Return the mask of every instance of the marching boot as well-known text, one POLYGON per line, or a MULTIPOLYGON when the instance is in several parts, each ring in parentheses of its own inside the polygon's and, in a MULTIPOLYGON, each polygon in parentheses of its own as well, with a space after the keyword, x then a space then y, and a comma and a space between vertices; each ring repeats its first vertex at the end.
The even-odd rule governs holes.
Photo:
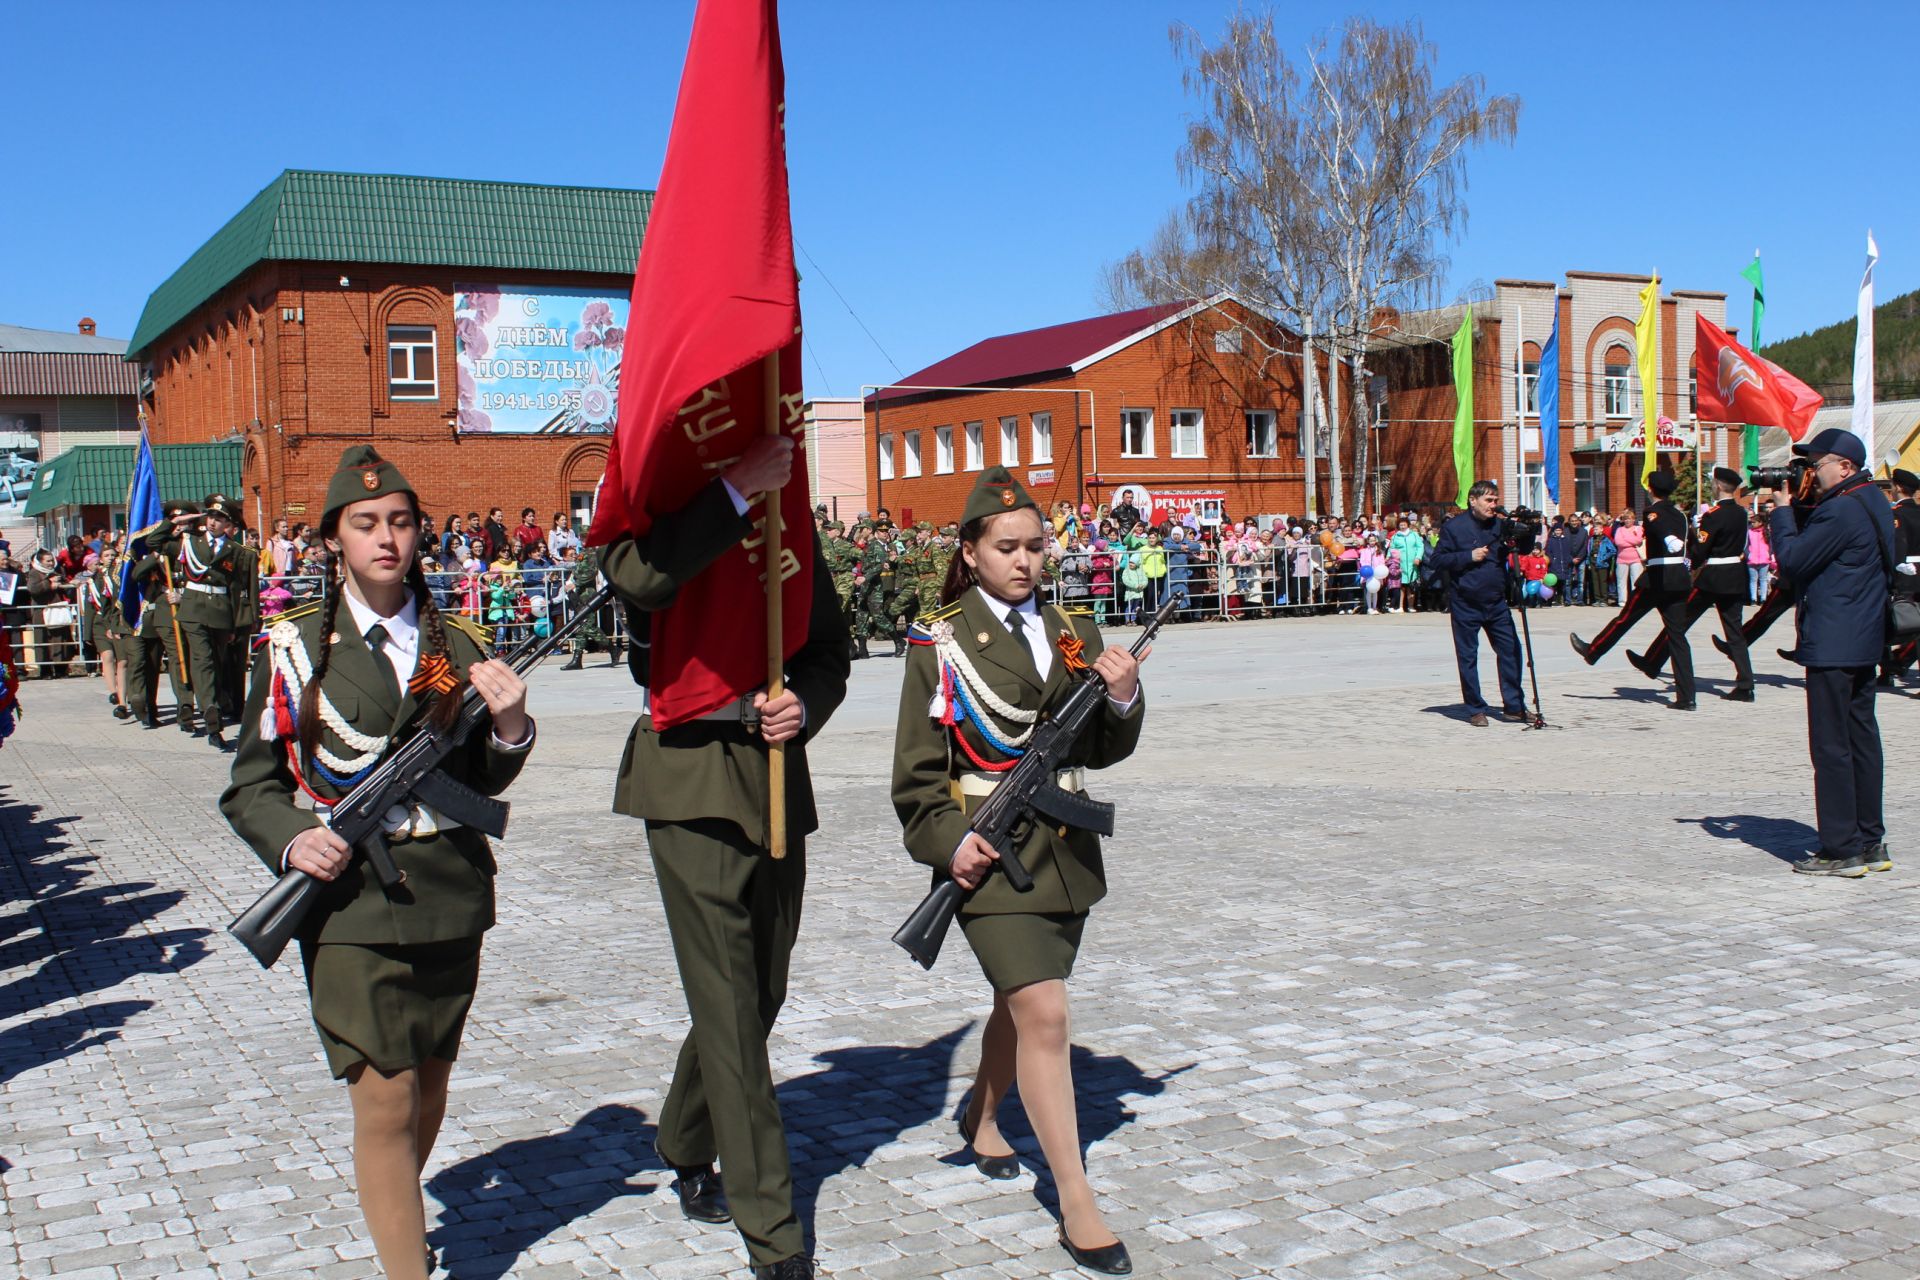
POLYGON ((575 671, 583 668, 584 650, 575 650, 567 663, 562 666, 561 671, 575 671))
POLYGON ((905 633, 897 630, 894 634, 894 649, 891 656, 897 658, 904 655, 906 647, 905 633))
POLYGON ((869 649, 869 638, 865 633, 858 637, 856 644, 856 658, 865 659, 871 656, 869 649))
POLYGON ((702 1166, 674 1166, 675 1180, 673 1188, 678 1197, 683 1216, 690 1220, 708 1223, 730 1222, 731 1214, 725 1200, 721 1177, 710 1164, 702 1166))
POLYGON ((1636 652, 1629 650, 1627 654, 1628 660, 1632 666, 1650 679, 1658 680, 1661 676, 1661 667, 1656 665, 1645 656, 1636 652))
POLYGON ((1581 639, 1577 634, 1569 633, 1569 638, 1574 651, 1591 666, 1594 660, 1590 655, 1591 647, 1589 643, 1581 639))

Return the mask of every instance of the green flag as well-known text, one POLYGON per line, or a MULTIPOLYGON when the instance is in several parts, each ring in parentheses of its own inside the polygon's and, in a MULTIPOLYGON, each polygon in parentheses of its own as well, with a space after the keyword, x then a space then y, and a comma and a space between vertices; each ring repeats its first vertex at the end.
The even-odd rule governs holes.
MULTIPOLYGON (((1752 285, 1752 321, 1748 349, 1757 352, 1762 344, 1761 332, 1765 306, 1762 263, 1757 249, 1753 260, 1740 274, 1752 285)), ((1759 465, 1760 427, 1750 424, 1745 427, 1743 445, 1743 460, 1746 467, 1753 468, 1759 465)))
POLYGON ((1453 454, 1459 489, 1456 506, 1466 509, 1468 502, 1468 492, 1474 481, 1473 402, 1473 317, 1470 303, 1452 341, 1453 376, 1457 402, 1453 441, 1453 454))

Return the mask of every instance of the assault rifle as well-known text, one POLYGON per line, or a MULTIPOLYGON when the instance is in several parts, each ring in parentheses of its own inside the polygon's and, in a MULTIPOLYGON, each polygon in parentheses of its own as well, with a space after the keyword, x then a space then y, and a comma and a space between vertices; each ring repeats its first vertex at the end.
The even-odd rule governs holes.
MULTIPOLYGON (((1054 779, 1075 743, 1107 697, 1105 682, 1089 667, 1056 712, 1038 724, 1024 754, 970 818, 969 827, 999 853, 998 868, 1016 892, 1029 892, 1033 886, 1031 875, 1016 853, 1020 840, 1036 819, 1106 835, 1113 833, 1114 805, 1062 790, 1054 779)), ((927 971, 933 967, 954 917, 968 892, 949 878, 932 889, 892 938, 927 971)), ((1138 658, 1180 603, 1172 596, 1150 620, 1129 651, 1138 658)))
MULTIPOLYGON (((325 825, 366 857, 385 893, 399 889, 406 879, 394 861, 383 830, 388 811, 417 799, 450 819, 496 838, 505 834, 509 803, 480 793, 446 774, 440 766, 476 732, 490 723, 490 713, 479 693, 469 685, 463 693, 458 715, 446 731, 425 724, 330 809, 325 825)), ((264 967, 272 967, 326 888, 326 883, 292 868, 228 927, 264 967)), ((612 597, 610 585, 587 597, 567 622, 543 637, 531 635, 504 658, 517 675, 530 671, 612 597)))

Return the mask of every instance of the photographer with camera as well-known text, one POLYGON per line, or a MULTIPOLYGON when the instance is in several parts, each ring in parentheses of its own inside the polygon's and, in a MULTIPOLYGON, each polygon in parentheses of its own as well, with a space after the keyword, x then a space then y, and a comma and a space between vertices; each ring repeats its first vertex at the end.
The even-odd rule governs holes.
POLYGON ((1685 608, 1692 586, 1688 549, 1691 524, 1684 512, 1670 499, 1678 483, 1672 472, 1660 471, 1649 475, 1646 486, 1657 499, 1645 517, 1645 571, 1629 593, 1621 611, 1607 623, 1590 644, 1570 634, 1571 647, 1592 666, 1647 613, 1658 609, 1668 634, 1670 658, 1675 682, 1675 695, 1669 709, 1696 710, 1694 679, 1685 608))
POLYGON ((1521 683, 1521 649, 1507 603, 1507 563, 1510 552, 1532 549, 1533 534, 1497 512, 1498 488, 1492 481, 1478 480, 1468 489, 1468 510, 1448 520, 1429 562, 1451 579, 1451 610, 1452 632, 1463 697, 1475 728, 1487 725, 1489 707, 1481 693, 1477 664, 1480 633, 1484 630, 1496 656, 1505 720, 1523 722, 1528 720, 1521 683))
POLYGON ((1882 804, 1884 761, 1875 708, 1876 669, 1883 653, 1895 561, 1894 522, 1889 503, 1866 471, 1865 444, 1850 431, 1831 427, 1792 448, 1810 464, 1792 492, 1792 505, 1775 509, 1771 523, 1773 546, 1782 574, 1790 581, 1796 607, 1797 647, 1787 656, 1805 668, 1809 737, 1820 850, 1816 856, 1793 865, 1796 873, 1857 878, 1892 865, 1886 846, 1882 804))

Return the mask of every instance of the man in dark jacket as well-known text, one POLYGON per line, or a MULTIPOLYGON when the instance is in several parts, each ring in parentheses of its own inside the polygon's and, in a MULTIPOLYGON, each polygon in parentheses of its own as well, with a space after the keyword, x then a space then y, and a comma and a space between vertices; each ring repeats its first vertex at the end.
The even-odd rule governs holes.
POLYGON ((1584 518, 1577 516, 1568 523, 1567 548, 1570 570, 1561 574, 1560 596, 1565 604, 1583 605, 1587 602, 1586 577, 1592 543, 1584 518))
POLYGON ((1798 642, 1790 657, 1804 666, 1811 756, 1820 847, 1818 855, 1794 865, 1795 872, 1858 878, 1871 869, 1890 869, 1882 807, 1884 764, 1875 708, 1876 668, 1883 654, 1886 613, 1894 559, 1891 506, 1865 470, 1865 445, 1850 431, 1833 427, 1793 447, 1795 454, 1809 459, 1818 496, 1797 494, 1792 505, 1774 510, 1771 523, 1772 546, 1782 574, 1793 584, 1798 642))
POLYGON ((1569 530, 1564 517, 1555 516, 1545 541, 1545 552, 1548 562, 1548 571, 1555 576, 1555 592, 1553 602, 1564 606, 1570 602, 1571 592, 1572 559, 1569 530))
POLYGON ((1430 560, 1436 568, 1450 576, 1452 630, 1463 696, 1470 712, 1470 723, 1479 728, 1488 724, 1488 706, 1481 693, 1477 667, 1478 639, 1483 629, 1495 651, 1503 701, 1503 719, 1524 722, 1527 718, 1521 682, 1520 646, 1506 599, 1507 553, 1497 537, 1501 521, 1494 514, 1499 494, 1493 481, 1480 480, 1470 487, 1467 511, 1448 520, 1430 560))

